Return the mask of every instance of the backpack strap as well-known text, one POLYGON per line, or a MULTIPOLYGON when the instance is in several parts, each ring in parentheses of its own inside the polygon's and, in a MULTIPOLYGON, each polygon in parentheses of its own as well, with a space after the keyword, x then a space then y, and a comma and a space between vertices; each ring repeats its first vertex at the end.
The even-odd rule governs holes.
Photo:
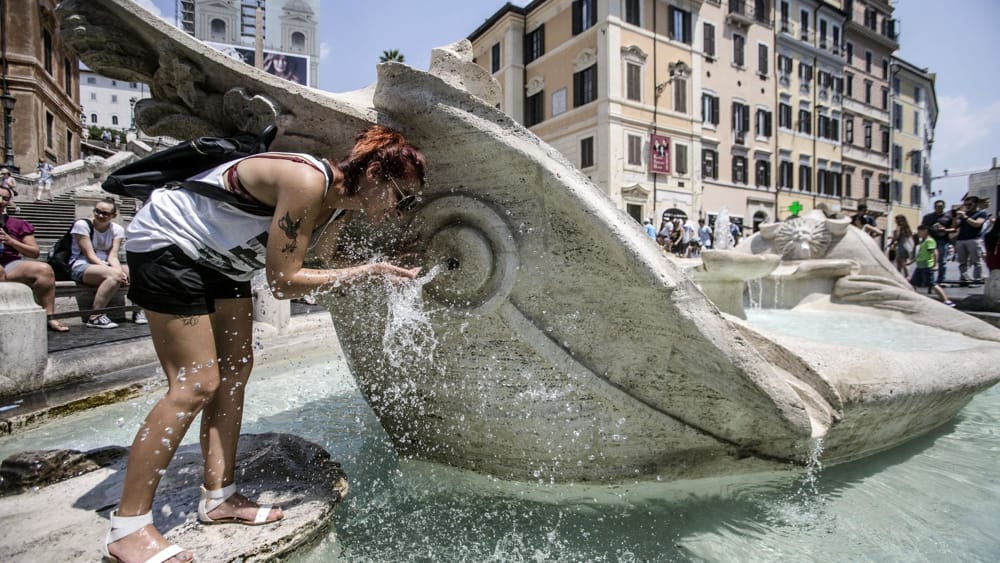
POLYGON ((209 183, 193 180, 187 180, 166 185, 167 188, 182 188, 205 197, 223 202, 242 211, 259 216, 270 216, 274 214, 274 208, 265 205, 260 203, 244 199, 215 185, 209 183))

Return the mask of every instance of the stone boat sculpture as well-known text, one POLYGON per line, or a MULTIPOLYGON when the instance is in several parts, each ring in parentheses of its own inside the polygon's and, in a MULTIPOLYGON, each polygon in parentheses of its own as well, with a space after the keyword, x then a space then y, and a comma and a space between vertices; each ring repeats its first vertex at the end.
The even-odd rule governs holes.
POLYGON ((58 9, 63 36, 91 69, 113 78, 150 83, 153 98, 136 104, 136 121, 145 132, 182 138, 278 124, 281 133, 272 148, 340 157, 348 152, 353 135, 370 122, 398 128, 425 151, 431 167, 423 205, 404 224, 376 229, 358 220, 346 230, 344 246, 390 257, 405 251, 438 274, 422 288, 436 342, 435 357, 394 358, 381 345, 389 315, 386 288, 372 284, 324 297, 357 383, 401 453, 511 479, 612 481, 640 477, 680 479, 780 468, 803 462, 820 441, 825 463, 845 461, 886 449, 946 422, 975 395, 996 382, 1000 331, 942 307, 932 315, 948 316, 980 342, 960 353, 886 352, 874 355, 818 342, 783 342, 761 334, 715 306, 693 280, 667 261, 641 228, 555 150, 494 107, 499 89, 487 72, 472 63, 468 42, 434 51, 429 73, 395 63, 379 64, 377 85, 355 93, 331 94, 285 82, 228 58, 152 16, 129 0, 65 0, 58 9))

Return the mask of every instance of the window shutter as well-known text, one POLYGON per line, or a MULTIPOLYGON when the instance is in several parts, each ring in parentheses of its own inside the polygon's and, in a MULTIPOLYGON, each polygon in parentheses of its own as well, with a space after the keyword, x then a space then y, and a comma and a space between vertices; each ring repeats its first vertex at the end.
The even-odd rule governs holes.
POLYGON ((712 123, 718 126, 719 122, 720 111, 719 98, 712 96, 712 123))
POLYGON ((766 136, 772 136, 772 111, 767 111, 765 115, 765 122, 766 136))
POLYGON ((677 38, 677 31, 675 28, 675 14, 676 8, 672 7, 668 7, 668 38, 676 40, 677 38))
POLYGON ((750 130, 749 125, 749 105, 743 105, 742 119, 741 130, 746 132, 750 130))
POLYGON ((731 125, 734 130, 738 130, 738 119, 739 103, 734 101, 732 104, 732 125, 731 125))
POLYGON ((572 34, 575 35, 582 32, 582 13, 581 0, 574 0, 572 3, 572 34))

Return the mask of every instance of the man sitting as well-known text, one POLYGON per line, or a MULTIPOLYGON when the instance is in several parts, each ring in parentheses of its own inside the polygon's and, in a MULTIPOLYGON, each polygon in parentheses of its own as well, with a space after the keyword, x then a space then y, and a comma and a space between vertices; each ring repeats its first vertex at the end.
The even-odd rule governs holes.
MULTIPOLYGON (((97 288, 93 303, 93 309, 98 310, 107 307, 120 286, 129 284, 129 273, 127 265, 120 264, 119 251, 125 236, 124 228, 113 222, 118 210, 116 201, 109 197, 96 203, 93 214, 93 235, 90 227, 84 219, 76 220, 71 229, 73 238, 70 262, 71 278, 78 283, 97 288)), ((84 326, 93 328, 111 329, 119 326, 102 313, 97 313, 90 316, 84 326)), ((133 322, 144 325, 146 321, 143 311, 137 311, 133 322)))
MULTIPOLYGON (((54 313, 55 291, 55 278, 52 268, 45 262, 34 260, 27 260, 22 258, 37 258, 40 254, 40 249, 35 237, 35 228, 31 223, 5 214, 15 195, 10 188, 0 186, 0 281, 17 282, 28 286, 32 289, 36 301, 49 314, 54 313)), ((57 320, 48 320, 48 330, 64 332, 69 329, 57 320)))

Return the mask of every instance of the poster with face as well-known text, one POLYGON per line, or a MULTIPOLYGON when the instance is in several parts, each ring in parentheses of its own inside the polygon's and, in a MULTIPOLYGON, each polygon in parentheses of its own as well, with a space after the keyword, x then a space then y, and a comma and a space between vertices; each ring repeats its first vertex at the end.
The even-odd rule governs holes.
MULTIPOLYGON (((262 69, 272 75, 303 85, 309 85, 309 57, 304 55, 297 55, 268 50, 263 50, 263 64, 262 69)), ((254 49, 245 47, 207 42, 208 45, 235 59, 254 67, 256 60, 254 49)))

